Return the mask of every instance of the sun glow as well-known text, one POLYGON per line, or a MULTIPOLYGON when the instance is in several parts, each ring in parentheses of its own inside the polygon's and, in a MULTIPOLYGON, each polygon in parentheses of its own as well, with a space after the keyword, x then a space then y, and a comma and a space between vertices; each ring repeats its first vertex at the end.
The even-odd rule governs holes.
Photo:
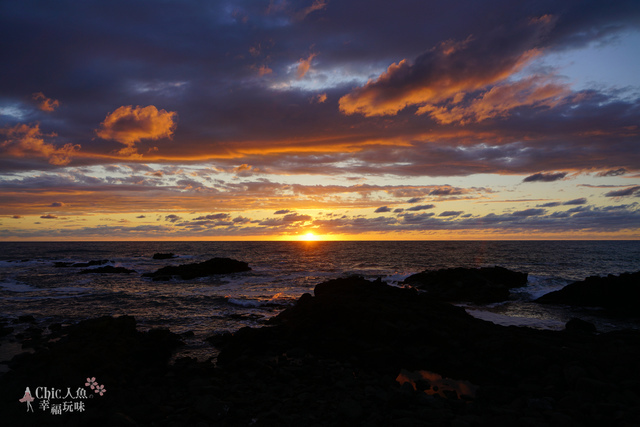
POLYGON ((314 241, 318 240, 318 236, 316 236, 313 232, 309 232, 305 234, 301 236, 300 235, 300 240, 305 241, 314 241))

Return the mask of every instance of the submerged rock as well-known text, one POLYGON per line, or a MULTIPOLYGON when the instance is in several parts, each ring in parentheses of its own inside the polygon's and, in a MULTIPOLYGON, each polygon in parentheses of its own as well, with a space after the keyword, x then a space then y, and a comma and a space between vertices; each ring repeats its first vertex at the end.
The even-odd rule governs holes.
POLYGON ((173 253, 155 253, 151 259, 160 260, 176 258, 178 257, 173 253))
POLYGON ((618 276, 610 275, 604 277, 592 276, 582 281, 571 283, 560 290, 548 293, 538 298, 535 302, 546 304, 557 304, 586 307, 600 307, 608 309, 610 313, 621 315, 638 316, 638 303, 640 299, 640 272, 624 273, 618 276))
POLYGON ((500 302, 509 299, 510 289, 525 286, 527 282, 528 274, 512 271, 502 267, 496 266, 494 267, 472 268, 454 268, 426 271, 407 277, 403 283, 426 291, 431 298, 442 301, 453 302, 466 301, 464 302, 485 303, 500 302))
POLYGON ((177 276, 184 280, 194 279, 195 278, 221 274, 227 274, 248 271, 252 270, 247 263, 229 258, 219 258, 218 257, 199 263, 186 264, 175 266, 166 266, 152 273, 145 273, 142 277, 149 277, 155 280, 170 280, 173 276, 177 276))

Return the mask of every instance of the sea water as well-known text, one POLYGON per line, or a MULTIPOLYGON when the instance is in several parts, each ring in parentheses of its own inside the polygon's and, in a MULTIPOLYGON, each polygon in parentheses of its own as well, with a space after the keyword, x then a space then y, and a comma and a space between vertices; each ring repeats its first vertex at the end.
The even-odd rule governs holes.
POLYGON ((590 276, 640 271, 640 241, 392 241, 316 242, 92 242, 0 243, 0 316, 10 320, 22 315, 32 315, 42 327, 52 323, 67 323, 105 315, 133 315, 141 328, 164 327, 177 333, 194 332, 190 342, 196 348, 209 335, 237 330, 244 326, 260 326, 323 281, 353 275, 374 279, 378 277, 392 285, 397 285, 409 275, 426 270, 454 267, 483 267, 495 265, 530 274, 527 286, 513 291, 511 301, 485 306, 463 305, 472 315, 501 324, 561 330, 569 318, 577 316, 596 322, 599 330, 638 326, 631 322, 603 319, 598 314, 583 310, 578 313, 568 308, 538 305, 531 301, 541 295, 590 276), (253 270, 247 272, 187 280, 156 282, 141 276, 165 266, 201 262, 214 257, 228 257, 247 262, 253 270), (107 265, 135 270, 133 274, 79 274, 87 268, 62 268, 54 266, 56 262, 82 263, 93 260, 108 260, 107 265), (153 260, 153 253, 175 253, 176 259, 153 260))

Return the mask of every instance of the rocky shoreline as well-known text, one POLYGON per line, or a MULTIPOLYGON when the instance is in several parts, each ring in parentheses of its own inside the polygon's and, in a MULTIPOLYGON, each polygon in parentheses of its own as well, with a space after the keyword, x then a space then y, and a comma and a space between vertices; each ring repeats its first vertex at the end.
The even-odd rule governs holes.
MULTIPOLYGON (((166 330, 138 331, 133 317, 102 317, 67 326, 53 324, 45 331, 33 329, 21 337, 34 350, 11 359, 10 371, 0 377, 0 399, 5 425, 97 425, 128 426, 141 425, 292 426, 307 425, 434 426, 517 425, 529 426, 636 425, 640 424, 640 332, 629 330, 598 334, 580 320, 572 321, 564 331, 543 331, 517 327, 504 327, 477 319, 458 308, 413 288, 390 287, 382 282, 353 277, 318 284, 313 295, 306 294, 262 328, 243 328, 235 333, 212 336, 209 341, 220 351, 218 359, 201 362, 186 357, 169 364, 171 355, 181 344, 181 337, 166 330), (83 401, 86 410, 56 414, 41 409, 36 398, 34 412, 26 412, 25 404, 18 402, 29 386, 65 390, 79 386, 92 393, 84 383, 94 376, 107 390, 83 401)), ((10 335, 11 322, 5 322, 0 329, 10 335)))

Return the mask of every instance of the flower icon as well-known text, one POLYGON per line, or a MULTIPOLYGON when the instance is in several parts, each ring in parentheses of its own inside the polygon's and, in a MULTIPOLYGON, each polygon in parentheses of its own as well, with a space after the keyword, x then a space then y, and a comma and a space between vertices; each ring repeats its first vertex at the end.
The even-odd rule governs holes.
POLYGON ((85 386, 90 386, 90 387, 93 391, 98 385, 95 377, 90 377, 92 378, 87 378, 87 383, 86 381, 85 386))
POLYGON ((105 390, 104 385, 96 385, 95 392, 95 393, 99 393, 100 396, 104 396, 102 395, 106 392, 106 388, 105 390))

